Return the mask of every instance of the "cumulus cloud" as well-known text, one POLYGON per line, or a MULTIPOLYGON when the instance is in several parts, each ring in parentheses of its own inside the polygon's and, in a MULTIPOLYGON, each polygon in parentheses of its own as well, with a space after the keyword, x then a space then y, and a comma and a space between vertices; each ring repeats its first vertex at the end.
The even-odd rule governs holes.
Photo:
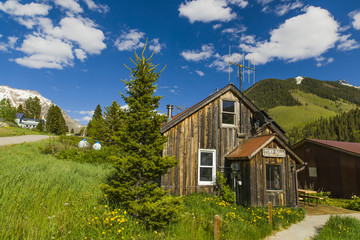
POLYGON ((86 52, 81 49, 75 49, 74 51, 77 58, 82 62, 84 62, 87 57, 86 52))
POLYGON ((248 4, 248 1, 244 0, 229 0, 227 1, 231 4, 234 4, 241 8, 245 8, 248 4))
POLYGON ((347 34, 349 35, 344 35, 339 38, 339 40, 340 44, 337 47, 338 50, 343 51, 349 51, 355 49, 360 48, 360 44, 355 40, 354 39, 350 39, 351 35, 352 34, 347 34))
POLYGON ((352 18, 352 25, 354 29, 359 30, 360 30, 360 10, 357 10, 352 12, 348 15, 352 18))
POLYGON ((198 75, 202 77, 203 76, 205 75, 204 72, 203 72, 199 70, 195 70, 195 71, 198 75))
MULTIPOLYGON (((214 21, 228 22, 236 18, 236 15, 228 5, 228 2, 225 0, 194 0, 192 1, 186 1, 185 3, 181 3, 179 7, 179 16, 187 18, 192 23, 197 21, 206 23, 214 21)), ((241 2, 243 1, 234 0, 232 2, 241 2)))
POLYGON ((315 59, 317 63, 316 66, 319 67, 324 66, 328 64, 333 62, 334 60, 335 59, 331 57, 329 58, 322 57, 320 56, 321 57, 316 57, 315 59))
POLYGON ((211 27, 215 30, 218 29, 222 27, 222 24, 215 24, 211 27))
POLYGON ((181 52, 181 54, 180 55, 189 61, 194 61, 196 62, 202 60, 207 59, 213 56, 214 50, 214 48, 212 44, 204 44, 203 46, 202 44, 201 50, 189 50, 181 52))
POLYGON ((319 7, 310 6, 304 9, 305 13, 292 18, 288 19, 276 29, 272 30, 270 33, 270 40, 256 43, 255 45, 244 44, 240 44, 240 46, 244 51, 251 52, 247 56, 248 60, 255 58, 257 64, 264 64, 273 60, 276 58, 292 62, 310 58, 317 57, 324 53, 329 49, 333 47, 338 40, 339 36, 338 29, 339 29, 339 25, 328 11, 319 7))
POLYGON ((55 4, 63 8, 63 9, 68 10, 74 13, 79 13, 83 12, 83 10, 79 4, 76 0, 54 0, 55 4))
POLYGON ((154 53, 160 53, 162 48, 165 47, 165 44, 162 44, 160 43, 158 38, 156 38, 150 41, 149 42, 149 50, 154 51, 156 52, 154 53))
POLYGON ((227 34, 230 35, 230 40, 234 40, 240 38, 239 34, 246 31, 248 29, 244 26, 236 26, 234 27, 223 29, 221 33, 223 34, 227 34))
MULTIPOLYGON (((229 71, 229 62, 237 62, 239 57, 240 56, 236 53, 234 53, 229 56, 230 55, 225 55, 221 56, 217 54, 215 55, 216 59, 209 65, 209 67, 214 68, 218 71, 227 72, 229 71)), ((230 69, 231 73, 233 71, 231 67, 230 69)))
POLYGON ((139 48, 144 47, 144 43, 142 41, 146 34, 136 29, 130 29, 129 31, 125 32, 122 33, 121 36, 116 39, 115 44, 119 51, 131 51, 139 48))
POLYGON ((72 45, 59 39, 48 36, 27 35, 21 46, 18 50, 28 55, 26 57, 14 59, 19 64, 27 67, 39 69, 42 68, 52 68, 61 69, 65 66, 72 66, 74 57, 72 53, 72 45))
POLYGON ((109 7, 106 5, 101 4, 97 4, 92 0, 84 0, 84 1, 89 9, 95 11, 97 11, 103 13, 107 13, 109 11, 109 7))
POLYGON ((4 3, 0 2, 0 10, 1 10, 6 13, 13 16, 32 16, 41 15, 43 16, 48 14, 48 13, 51 8, 49 5, 41 3, 36 3, 22 4, 20 3, 16 0, 9 0, 5 2, 4 3))

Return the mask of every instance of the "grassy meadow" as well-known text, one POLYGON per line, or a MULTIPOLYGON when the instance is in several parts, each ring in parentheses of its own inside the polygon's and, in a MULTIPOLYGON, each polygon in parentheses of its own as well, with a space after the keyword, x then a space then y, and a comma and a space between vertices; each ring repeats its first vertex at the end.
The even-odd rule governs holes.
POLYGON ((297 90, 291 93, 296 100, 302 104, 301 106, 281 106, 273 108, 268 111, 269 115, 286 131, 288 131, 295 127, 299 127, 303 126, 307 123, 318 119, 322 117, 327 118, 334 116, 342 112, 346 112, 352 109, 356 108, 357 105, 341 100, 334 102, 330 100, 322 98, 310 93, 305 93, 297 90))
POLYGON ((321 232, 314 237, 313 240, 325 240, 332 239, 343 240, 347 240, 354 239, 352 240, 360 239, 360 221, 356 219, 351 217, 331 216, 322 229, 321 232))
POLYGON ((0 127, 0 137, 16 136, 27 135, 32 135, 45 134, 47 133, 42 133, 38 131, 34 130, 34 131, 29 129, 16 127, 0 127))
POLYGON ((0 223, 0 239, 195 239, 213 239, 214 216, 217 214, 221 216, 221 239, 262 239, 274 230, 286 227, 304 218, 304 211, 300 208, 276 208, 273 213, 273 226, 268 223, 266 208, 249 208, 227 203, 214 196, 209 195, 197 194, 181 197, 183 204, 180 222, 170 224, 166 229, 148 229, 140 220, 128 215, 127 211, 119 206, 110 209, 106 196, 101 191, 99 186, 113 170, 110 162, 98 163, 78 162, 67 159, 59 159, 50 154, 45 154, 40 150, 50 144, 50 140, 40 142, 0 147, 0 223))

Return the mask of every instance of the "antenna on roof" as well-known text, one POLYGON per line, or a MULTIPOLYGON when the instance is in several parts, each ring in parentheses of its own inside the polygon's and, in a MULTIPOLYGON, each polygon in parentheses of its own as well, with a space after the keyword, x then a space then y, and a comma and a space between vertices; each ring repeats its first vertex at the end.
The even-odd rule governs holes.
POLYGON ((242 58, 242 64, 240 64, 240 51, 238 54, 238 63, 235 63, 231 62, 231 46, 229 46, 229 82, 230 80, 231 65, 233 65, 237 66, 238 70, 237 72, 237 76, 239 80, 240 86, 240 91, 242 91, 242 82, 245 81, 245 71, 247 71, 248 84, 250 81, 251 71, 253 74, 253 84, 255 84, 255 56, 253 60, 254 61, 248 60, 247 62, 248 66, 245 66, 245 55, 243 51, 242 58))

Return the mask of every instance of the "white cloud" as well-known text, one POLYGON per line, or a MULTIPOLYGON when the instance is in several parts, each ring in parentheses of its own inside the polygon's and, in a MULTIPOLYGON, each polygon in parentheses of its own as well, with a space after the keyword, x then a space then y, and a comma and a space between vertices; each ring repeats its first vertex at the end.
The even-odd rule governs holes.
POLYGON ((234 26, 236 27, 227 28, 222 30, 222 34, 229 34, 231 36, 230 39, 230 40, 234 40, 240 38, 239 34, 246 31, 248 29, 244 26, 234 26))
POLYGON ((349 39, 351 36, 351 34, 347 34, 349 35, 344 35, 339 38, 339 40, 340 44, 337 47, 338 50, 345 51, 349 51, 355 49, 360 48, 360 44, 355 40, 353 39, 349 39))
MULTIPOLYGON (((188 18, 191 24, 197 21, 206 23, 210 22, 215 21, 227 22, 236 18, 236 13, 232 12, 232 9, 228 5, 227 0, 195 0, 191 1, 186 1, 185 3, 181 3, 179 7, 179 16, 188 18)), ((235 0, 234 2, 240 2, 235 0)))
POLYGON ((244 0, 229 0, 227 1, 231 4, 234 4, 240 7, 240 8, 244 8, 248 5, 248 1, 244 0))
POLYGON ((66 10, 69 10, 74 13, 82 13, 83 11, 83 10, 79 4, 76 0, 54 0, 55 4, 59 6, 60 6, 66 10))
POLYGON ((158 38, 156 38, 152 40, 149 43, 149 50, 154 51, 157 53, 160 53, 162 48, 165 47, 165 44, 162 44, 160 43, 158 38))
POLYGON ((240 39, 241 44, 253 44, 257 41, 255 41, 255 36, 253 35, 242 35, 240 39))
POLYGON ((132 29, 127 32, 123 32, 121 36, 116 39, 115 44, 119 51, 131 51, 140 48, 144 46, 144 44, 141 40, 144 38, 145 34, 145 33, 138 31, 140 30, 134 29, 132 29))
POLYGON ((94 113, 94 111, 75 111, 75 113, 78 113, 82 115, 88 115, 92 116, 94 113))
POLYGON ((271 37, 269 41, 258 42, 256 45, 241 44, 240 47, 251 54, 246 55, 249 60, 255 58, 257 64, 264 64, 273 60, 276 58, 292 62, 305 59, 317 57, 324 53, 335 45, 339 37, 338 29, 339 25, 327 10, 317 7, 310 6, 304 9, 305 13, 292 18, 288 19, 276 29, 270 32, 271 37))
MULTIPOLYGON (((209 67, 214 68, 218 71, 228 72, 229 70, 229 62, 237 62, 239 58, 239 57, 238 53, 233 53, 229 58, 229 55, 225 55, 221 56, 217 54, 216 57, 217 59, 212 62, 209 66, 209 67)), ((231 73, 233 71, 231 67, 230 69, 231 73)))
POLYGON ((50 34, 59 38, 63 38, 74 41, 78 43, 82 49, 91 54, 99 54, 102 50, 106 48, 106 44, 103 42, 105 38, 103 32, 95 27, 96 26, 93 21, 89 19, 70 17, 66 17, 60 21, 60 27, 56 27, 48 32, 50 34))
POLYGON ((353 29, 360 30, 360 10, 357 10, 352 12, 348 15, 352 18, 352 26, 355 28, 353 29))
POLYGON ((212 44, 205 44, 201 46, 201 51, 189 50, 181 52, 181 56, 183 56, 186 60, 190 61, 194 61, 196 62, 202 60, 207 59, 213 56, 214 50, 214 48, 212 44))
POLYGON ((222 24, 214 24, 212 28, 215 30, 222 27, 222 24))
POLYGON ((28 55, 26 57, 14 59, 19 64, 27 67, 39 69, 42 68, 52 68, 61 69, 66 66, 72 66, 73 62, 72 45, 59 39, 48 36, 44 37, 35 35, 27 35, 21 46, 18 50, 28 55))
POLYGON ((107 13, 109 11, 109 7, 107 5, 97 4, 92 0, 84 0, 84 1, 90 10, 97 11, 103 13, 107 13))
POLYGON ((81 49, 75 49, 74 52, 75 50, 75 54, 78 59, 82 62, 84 62, 84 61, 87 57, 86 52, 81 49))
POLYGON ((195 71, 198 75, 202 77, 203 76, 205 75, 204 72, 203 72, 199 70, 195 70, 195 71))
POLYGON ((10 15, 17 16, 30 16, 43 15, 41 16, 47 15, 51 7, 48 5, 40 3, 36 3, 22 4, 20 3, 16 0, 9 0, 4 3, 0 2, 0 10, 1 10, 10 15))
POLYGON ((330 57, 331 58, 326 58, 319 56, 321 57, 316 57, 315 59, 317 63, 316 66, 319 67, 324 66, 328 64, 333 62, 334 60, 334 58, 330 57))
POLYGON ((276 15, 281 16, 285 15, 287 13, 291 10, 295 10, 294 9, 303 7, 303 3, 302 3, 298 1, 291 3, 287 3, 276 6, 275 11, 276 15))

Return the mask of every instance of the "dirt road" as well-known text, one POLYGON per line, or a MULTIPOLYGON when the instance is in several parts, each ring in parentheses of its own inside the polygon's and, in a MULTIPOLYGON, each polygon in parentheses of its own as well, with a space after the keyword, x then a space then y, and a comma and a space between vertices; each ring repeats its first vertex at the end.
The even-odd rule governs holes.
POLYGON ((38 141, 49 138, 51 136, 41 135, 23 135, 23 136, 5 137, 0 137, 0 146, 6 145, 17 144, 27 142, 33 142, 38 141))

